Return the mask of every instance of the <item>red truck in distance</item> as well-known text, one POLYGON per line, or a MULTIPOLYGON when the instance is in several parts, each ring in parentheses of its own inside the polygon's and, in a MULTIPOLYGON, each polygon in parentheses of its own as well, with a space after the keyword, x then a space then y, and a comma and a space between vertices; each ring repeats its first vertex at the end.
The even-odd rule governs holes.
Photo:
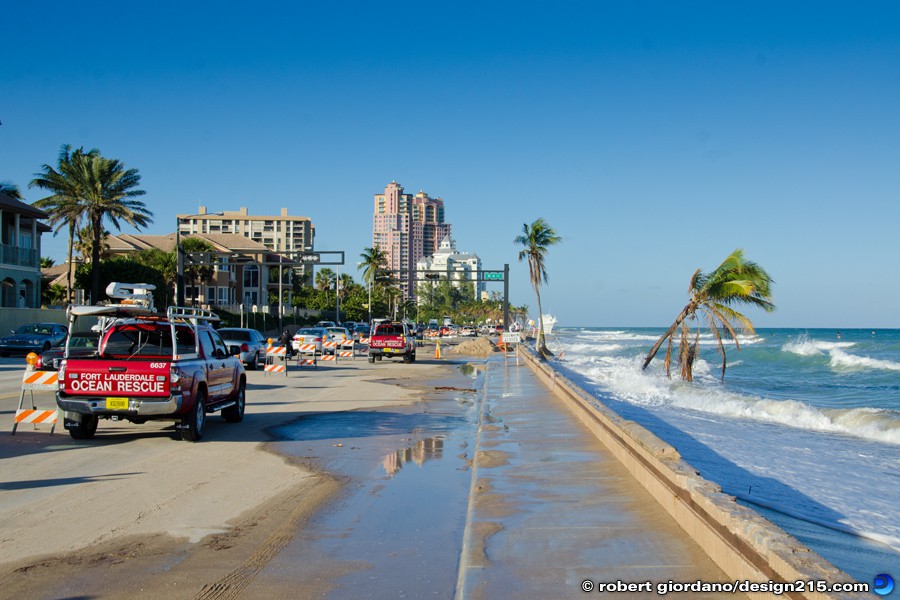
POLYGON ((118 304, 91 306, 71 305, 67 311, 70 332, 76 331, 79 317, 97 317, 100 332, 98 350, 93 356, 70 355, 67 347, 59 366, 57 404, 64 412, 64 425, 74 439, 90 439, 95 435, 100 419, 123 420, 138 423, 154 420, 174 420, 183 440, 198 441, 203 437, 207 413, 219 412, 228 423, 243 421, 246 402, 246 375, 239 357, 240 347, 227 347, 212 326, 219 318, 211 311, 189 307, 169 307, 165 316, 157 314, 152 304, 152 285, 111 283, 106 294, 123 301, 118 304))
POLYGON ((385 357, 401 357, 405 363, 415 362, 416 352, 415 339, 411 334, 406 323, 401 322, 381 321, 374 324, 369 341, 368 352, 368 362, 372 363, 385 357))

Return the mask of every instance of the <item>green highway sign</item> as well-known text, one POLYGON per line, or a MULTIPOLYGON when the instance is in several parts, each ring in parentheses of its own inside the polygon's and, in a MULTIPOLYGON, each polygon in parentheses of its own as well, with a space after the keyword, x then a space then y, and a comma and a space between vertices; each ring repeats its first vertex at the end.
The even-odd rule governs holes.
POLYGON ((503 272, 483 272, 483 276, 485 280, 494 280, 499 281, 503 280, 503 272))

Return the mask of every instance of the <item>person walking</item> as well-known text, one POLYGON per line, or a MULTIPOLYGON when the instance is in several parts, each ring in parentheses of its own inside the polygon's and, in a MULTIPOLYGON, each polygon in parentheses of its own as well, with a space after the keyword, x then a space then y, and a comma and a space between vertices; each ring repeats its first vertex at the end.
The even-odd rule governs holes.
POLYGON ((291 336, 289 331, 286 327, 282 333, 279 338, 279 344, 286 348, 286 355, 289 359, 292 355, 291 340, 291 336))

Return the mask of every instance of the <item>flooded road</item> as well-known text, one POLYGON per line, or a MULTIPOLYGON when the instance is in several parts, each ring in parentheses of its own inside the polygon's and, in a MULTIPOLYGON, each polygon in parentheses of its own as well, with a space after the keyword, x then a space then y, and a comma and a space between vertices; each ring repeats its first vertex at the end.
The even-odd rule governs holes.
POLYGON ((456 582, 471 479, 469 464, 475 445, 481 394, 464 388, 481 388, 478 374, 467 368, 468 378, 454 381, 458 390, 431 391, 423 401, 407 406, 309 415, 276 430, 278 452, 299 458, 345 483, 340 492, 258 575, 248 591, 260 590, 288 594, 297 592, 337 600, 347 598, 452 598, 456 582))

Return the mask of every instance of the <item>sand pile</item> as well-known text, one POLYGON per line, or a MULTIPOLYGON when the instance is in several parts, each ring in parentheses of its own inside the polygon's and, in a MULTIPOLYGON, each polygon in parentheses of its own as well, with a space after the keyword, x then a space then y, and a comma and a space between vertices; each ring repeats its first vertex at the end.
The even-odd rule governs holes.
POLYGON ((454 354, 479 357, 488 357, 493 353, 495 349, 489 340, 485 336, 464 341, 459 344, 447 349, 447 354, 454 354))

